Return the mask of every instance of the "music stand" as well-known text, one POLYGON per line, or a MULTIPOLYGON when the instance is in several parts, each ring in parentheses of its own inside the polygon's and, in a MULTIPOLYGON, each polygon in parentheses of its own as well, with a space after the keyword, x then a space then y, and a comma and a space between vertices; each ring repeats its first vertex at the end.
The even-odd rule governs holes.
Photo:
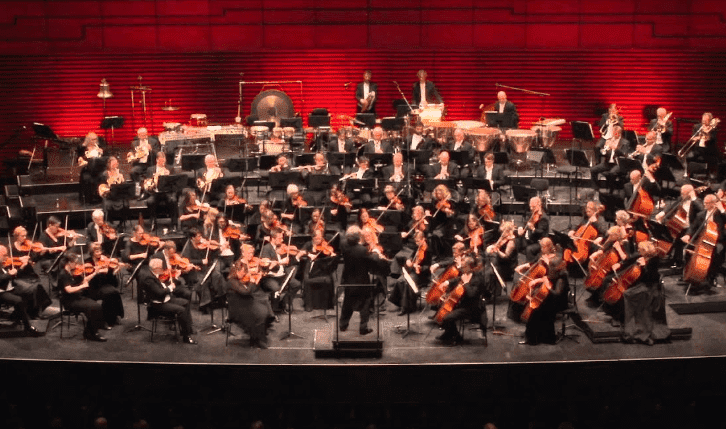
POLYGON ((407 151, 402 151, 404 162, 410 162, 412 161, 419 165, 424 165, 428 164, 433 152, 432 150, 411 150, 407 151))
MULTIPOLYGON (((565 149, 565 155, 566 159, 570 164, 576 168, 576 172, 575 177, 577 180, 578 175, 581 175, 579 168, 590 168, 590 164, 588 158, 583 150, 571 148, 572 149, 565 149)), ((579 181, 575 180, 575 195, 579 194, 578 193, 579 181)), ((569 191, 570 206, 572 203, 573 199, 572 196, 572 190, 570 186, 569 191)), ((570 224, 571 227, 571 210, 569 210, 570 224)))
POLYGON ((393 153, 365 153, 366 157, 368 157, 370 165, 375 167, 391 165, 392 161, 393 153))
MULTIPOLYGON (((288 318, 288 331, 284 332, 280 338, 280 340, 284 340, 293 337, 303 339, 304 337, 300 335, 293 332, 292 329, 291 317, 293 312, 293 296, 288 292, 289 309, 288 318)), ((293 267, 288 274, 285 279, 280 289, 280 294, 284 291, 293 275, 294 275, 298 267, 293 267)))
POLYGON ((35 133, 35 136, 41 139, 50 140, 60 140, 59 138, 52 130, 48 125, 33 122, 32 127, 35 133))
MULTIPOLYGON (((412 329, 411 330, 410 316, 412 312, 410 311, 406 311, 406 326, 404 329, 402 324, 395 327, 397 333, 402 334, 402 338, 405 338, 409 335, 416 335, 421 333, 412 329)), ((420 291, 413 279, 408 272, 405 267, 401 267, 402 274, 405 281, 408 287, 412 290, 414 294, 418 295, 420 291)))
POLYGON ((375 183, 374 179, 358 179, 350 178, 346 180, 346 188, 355 191, 362 192, 366 191, 370 191, 374 189, 375 183))
POLYGON ((356 153, 329 152, 327 152, 326 156, 329 164, 336 166, 354 166, 356 159, 356 153))
POLYGON ((303 154, 299 154, 295 155, 295 159, 294 162, 295 166, 315 165, 315 153, 305 153, 303 154))
POLYGON ((514 184, 511 186, 514 198, 517 201, 524 202, 528 202, 533 197, 537 196, 537 190, 530 187, 521 185, 514 184))
POLYGON ((400 103, 396 105, 396 117, 405 118, 412 110, 412 108, 403 100, 399 100, 405 102, 401 103, 400 103))
POLYGON ((363 127, 374 128, 376 124, 376 115, 372 113, 356 113, 355 120, 357 122, 363 124, 363 127))
POLYGON ((397 226, 402 224, 402 212, 398 210, 390 209, 386 210, 374 209, 370 209, 369 212, 371 217, 375 218, 379 224, 381 224, 385 226, 390 225, 397 226))
POLYGON ((269 129, 270 133, 275 128, 276 124, 275 122, 271 121, 254 121, 254 126, 265 126, 269 129))
POLYGON ((186 154, 181 156, 181 169, 184 171, 195 171, 205 167, 204 157, 205 159, 206 155, 204 154, 186 154))
POLYGON ((159 176, 158 181, 157 188, 160 193, 175 194, 180 192, 187 186, 189 178, 186 174, 178 174, 176 175, 165 175, 159 176))
POLYGON ((384 131, 401 131, 405 124, 405 119, 402 117, 386 117, 381 119, 381 126, 384 131))
POLYGON ((232 172, 241 172, 254 171, 258 166, 258 158, 251 158, 228 158, 225 163, 225 168, 232 172))
POLYGON ((614 222, 615 218, 615 213, 619 210, 625 210, 624 200, 621 196, 617 195, 610 194, 604 193, 599 194, 599 199, 602 205, 606 208, 603 214, 603 218, 609 222, 614 222))
POLYGON ((302 124, 303 126, 302 117, 293 117, 291 118, 281 118, 280 121, 280 127, 284 128, 287 127, 292 127, 296 129, 297 130, 302 130, 302 124))
POLYGON ((456 180, 452 179, 426 179, 424 182, 424 187, 425 191, 429 191, 430 192, 434 190, 437 186, 442 184, 446 186, 450 190, 455 188, 456 184, 456 180))
POLYGON ((313 128, 319 128, 330 127, 330 115, 316 115, 310 114, 308 121, 309 126, 313 128))
POLYGON ((620 168, 620 174, 627 177, 631 171, 636 170, 643 172, 642 163, 638 160, 622 157, 617 158, 617 162, 620 168))
POLYGON ((112 138, 112 144, 115 143, 114 134, 114 130, 123 127, 124 123, 124 118, 121 116, 110 116, 106 117, 101 121, 100 128, 106 130, 111 128, 112 138))
POLYGON ((493 192, 491 184, 489 180, 481 178, 468 177, 463 180, 464 188, 471 189, 484 189, 489 193, 493 192))
POLYGON ((508 152, 494 152, 494 158, 495 156, 494 163, 497 164, 501 165, 505 165, 509 164, 509 157, 507 153, 508 152))
POLYGON ((265 154, 258 157, 258 166, 259 170, 269 170, 273 166, 277 164, 277 157, 280 155, 273 155, 265 154))
POLYGON ((449 151, 450 160, 457 164, 459 167, 463 167, 469 165, 473 162, 473 158, 471 156, 470 152, 466 151, 449 151))
POLYGON ((242 180, 242 175, 227 175, 229 176, 224 176, 213 181, 209 194, 216 194, 225 193, 228 185, 232 185, 235 189, 241 186, 242 180))
MULTIPOLYGON (((592 130, 592 126, 589 122, 579 121, 572 121, 570 122, 572 130, 573 138, 581 141, 583 140, 590 141, 594 140, 594 135, 592 130)), ((581 150, 581 143, 580 148, 581 150)))
POLYGON ((269 187, 272 189, 286 189, 288 184, 295 183, 302 183, 302 174, 298 171, 287 171, 285 172, 271 172, 269 175, 269 187))
POLYGON ((340 175, 318 174, 311 174, 307 176, 308 185, 308 189, 314 191, 326 190, 332 188, 332 185, 338 183, 341 176, 340 175))

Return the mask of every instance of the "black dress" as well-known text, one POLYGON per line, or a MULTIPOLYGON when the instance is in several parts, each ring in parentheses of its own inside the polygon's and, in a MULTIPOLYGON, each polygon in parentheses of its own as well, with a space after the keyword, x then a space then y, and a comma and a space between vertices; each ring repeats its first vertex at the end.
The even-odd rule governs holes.
POLYGON ((252 340, 259 340, 266 341, 267 335, 267 325, 275 317, 268 298, 268 293, 262 290, 259 285, 251 282, 243 283, 238 279, 231 279, 228 281, 229 287, 227 294, 229 320, 237 324, 249 335, 252 340))

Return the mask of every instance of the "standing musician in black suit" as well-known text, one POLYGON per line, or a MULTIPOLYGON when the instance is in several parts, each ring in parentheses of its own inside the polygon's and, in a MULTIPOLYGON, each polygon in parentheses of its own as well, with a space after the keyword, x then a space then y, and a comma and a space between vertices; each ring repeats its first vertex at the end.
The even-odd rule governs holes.
POLYGON ((373 140, 367 143, 364 148, 364 153, 389 153, 393 152, 393 148, 389 140, 384 140, 383 137, 384 133, 382 127, 376 127, 372 132, 373 140))
POLYGON ((492 153, 488 153, 484 159, 484 164, 478 167, 475 173, 476 178, 489 180, 492 191, 496 191, 499 187, 505 183, 504 176, 503 166, 494 164, 495 158, 492 153))
POLYGON ((603 114, 597 125, 599 128, 601 136, 594 148, 594 157, 595 163, 600 163, 601 151, 605 145, 606 141, 612 138, 614 126, 620 126, 621 132, 624 127, 624 122, 623 118, 619 113, 619 109, 615 103, 609 105, 608 111, 603 114))
POLYGON ((418 81, 413 84, 413 106, 424 108, 429 104, 436 104, 434 103, 442 104, 443 100, 433 82, 427 80, 427 72, 422 69, 417 72, 418 81))
POLYGON ((355 96, 357 100, 357 112, 361 113, 376 113, 375 109, 376 105, 378 89, 378 85, 371 82, 372 74, 371 70, 365 70, 363 76, 363 82, 358 83, 356 90, 355 96))
POLYGON ((503 91, 499 91, 497 94, 497 101, 494 105, 494 111, 500 114, 505 114, 507 117, 505 121, 500 125, 504 128, 518 128, 519 122, 519 115, 517 111, 516 106, 512 101, 508 101, 506 93, 503 91))
POLYGON ((517 232, 520 242, 519 249, 525 251, 526 259, 529 263, 535 263, 541 251, 540 244, 540 240, 549 234, 549 219, 542 206, 542 202, 540 197, 532 197, 529 202, 530 216, 528 221, 525 227, 519 227, 517 232))
POLYGON ((444 316, 442 323, 443 333, 436 339, 446 343, 457 344, 462 344, 463 338, 456 327, 456 321, 461 320, 467 320, 475 322, 479 322, 480 330, 480 335, 483 337, 486 332, 488 320, 486 309, 482 300, 486 291, 484 279, 481 270, 477 265, 474 258, 470 256, 465 256, 462 262, 461 273, 457 278, 444 282, 448 287, 448 291, 453 291, 459 286, 464 287, 464 293, 459 302, 453 310, 444 316))
POLYGON ((347 137, 347 130, 341 126, 335 136, 328 143, 327 149, 329 152, 350 153, 355 152, 355 146, 352 140, 347 137))
POLYGON ((671 120, 666 117, 670 117, 665 108, 661 107, 657 109, 657 117, 650 121, 648 128, 648 131, 656 131, 656 143, 662 147, 662 152, 666 153, 670 150, 673 132, 673 124, 671 120))
POLYGON ((13 286, 13 280, 18 271, 13 266, 7 267, 4 265, 8 257, 8 249, 4 245, 0 245, 0 301, 13 306, 14 310, 13 316, 18 319, 23 325, 25 332, 29 335, 38 336, 42 335, 37 329, 30 324, 28 313, 28 307, 32 298, 27 294, 22 294, 13 286))
POLYGON ((192 329, 192 321, 190 311, 189 299, 176 296, 175 291, 177 287, 171 277, 162 281, 163 276, 165 271, 163 267, 163 260, 159 259, 152 259, 149 263, 149 270, 142 275, 140 281, 144 291, 150 301, 150 305, 153 310, 160 314, 170 316, 176 316, 179 323, 180 331, 184 343, 193 345, 198 343, 191 337, 192 329))
MULTIPOLYGON (((724 209, 717 196, 713 194, 709 194, 704 197, 704 210, 699 213, 689 227, 685 235, 680 239, 685 243, 695 243, 699 238, 698 234, 701 236, 706 232, 707 222, 712 220, 716 225, 716 232, 718 235, 718 241, 714 247, 707 275, 707 286, 716 285, 716 279, 724 259, 724 244, 726 240, 724 232, 724 225, 726 221, 726 216, 724 209)), ((695 253, 690 257, 696 257, 695 253)))
MULTIPOLYGON (((380 262, 378 256, 374 253, 369 253, 366 247, 361 243, 361 229, 357 226, 350 226, 346 232, 345 244, 342 248, 344 267, 341 277, 340 284, 371 284, 371 274, 380 262)), ((360 323, 359 332, 362 336, 373 331, 367 326, 372 310, 374 287, 350 287, 345 289, 339 324, 339 328, 342 332, 347 330, 353 311, 358 311, 360 315, 360 323)))

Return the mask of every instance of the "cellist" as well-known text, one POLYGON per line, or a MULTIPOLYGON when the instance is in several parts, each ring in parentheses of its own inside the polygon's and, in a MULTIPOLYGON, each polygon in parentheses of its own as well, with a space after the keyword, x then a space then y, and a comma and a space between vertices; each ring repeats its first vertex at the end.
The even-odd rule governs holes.
POLYGON ((596 246, 593 241, 604 234, 606 228, 599 216, 603 208, 601 204, 590 200, 585 207, 585 211, 583 220, 576 230, 572 230, 568 234, 573 240, 577 251, 565 250, 563 256, 566 263, 572 263, 576 260, 580 263, 584 262, 596 246))
MULTIPOLYGON (((708 221, 716 224, 716 232, 718 239, 712 253, 709 266, 705 268, 707 272, 706 277, 707 286, 716 285, 716 278, 723 261, 724 241, 724 234, 722 233, 726 219, 724 213, 724 209, 716 195, 710 194, 704 197, 704 210, 699 213, 689 227, 685 235, 681 237, 681 241, 692 244, 697 242, 700 237, 707 232, 708 221)), ((687 245, 686 252, 692 250, 687 245)))
POLYGON ((584 282, 585 288, 592 294, 586 301, 589 306, 596 307, 600 305, 600 291, 604 278, 610 274, 613 266, 617 263, 626 259, 630 256, 628 252, 628 237, 625 229, 616 225, 610 228, 607 233, 607 238, 602 245, 602 247, 591 254, 589 258, 588 271, 588 275, 584 282))
POLYGON ((630 176, 630 182, 624 186, 625 200, 625 208, 630 212, 645 217, 649 217, 652 213, 655 199, 660 193, 660 186, 655 179, 654 175, 660 165, 660 158, 655 158, 648 156, 645 162, 647 166, 642 173, 638 170, 631 171, 630 176))
POLYGON ((532 197, 529 202, 530 214, 529 220, 524 227, 519 227, 517 232, 520 242, 518 247, 520 251, 524 250, 526 256, 526 260, 530 263, 536 262, 540 252, 540 239, 547 236, 549 232, 549 219, 544 211, 540 197, 532 197))
MULTIPOLYGON (((455 292, 459 287, 463 288, 461 298, 454 308, 443 316, 441 323, 444 333, 436 338, 448 345, 462 344, 463 339, 457 328, 456 321, 461 320, 467 320, 479 323, 480 329, 479 333, 480 337, 485 337, 488 319, 486 309, 483 303, 482 298, 485 293, 484 279, 473 257, 467 256, 462 260, 461 273, 458 277, 446 282, 450 291, 455 292)), ((438 310, 442 312, 445 308, 438 310)))
POLYGON ((683 251, 684 243, 680 238, 693 223, 700 212, 704 210, 703 205, 698 198, 693 186, 689 184, 686 184, 681 187, 680 194, 680 198, 671 203, 666 209, 658 213, 655 218, 658 222, 662 223, 668 227, 674 240, 672 250, 673 268, 682 268, 683 264, 683 251))
MULTIPOLYGON (((430 277, 429 266, 431 262, 431 253, 429 250, 425 235, 421 230, 414 233, 414 240, 417 247, 411 257, 405 261, 404 267, 416 286, 421 285, 428 284, 430 277)), ((416 311, 417 307, 418 293, 415 293, 409 285, 405 278, 399 278, 395 284, 388 299, 392 303, 400 308, 400 315, 404 315, 416 311)))

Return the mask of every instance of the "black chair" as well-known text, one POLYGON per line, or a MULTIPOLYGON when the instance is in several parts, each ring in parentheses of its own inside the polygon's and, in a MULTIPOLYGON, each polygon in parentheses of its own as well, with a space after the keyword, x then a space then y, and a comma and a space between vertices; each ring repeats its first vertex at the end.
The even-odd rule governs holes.
POLYGON ((152 326, 150 330, 150 342, 153 342, 154 334, 157 329, 159 321, 160 321, 166 324, 173 324, 173 329, 175 333, 175 337, 178 342, 180 330, 177 314, 172 316, 166 315, 159 312, 152 306, 145 289, 142 287, 142 283, 137 281, 137 306, 139 317, 139 324, 140 322, 140 307, 144 305, 147 309, 147 320, 152 320, 152 326))
POLYGON ((81 318, 85 332, 86 323, 87 323, 86 319, 85 314, 79 311, 75 311, 68 309, 64 307, 63 300, 59 300, 60 304, 60 311, 59 315, 60 319, 60 338, 63 339, 63 327, 64 323, 63 319, 65 316, 68 328, 70 331, 71 321, 71 317, 74 316, 77 324, 79 317, 81 318))

